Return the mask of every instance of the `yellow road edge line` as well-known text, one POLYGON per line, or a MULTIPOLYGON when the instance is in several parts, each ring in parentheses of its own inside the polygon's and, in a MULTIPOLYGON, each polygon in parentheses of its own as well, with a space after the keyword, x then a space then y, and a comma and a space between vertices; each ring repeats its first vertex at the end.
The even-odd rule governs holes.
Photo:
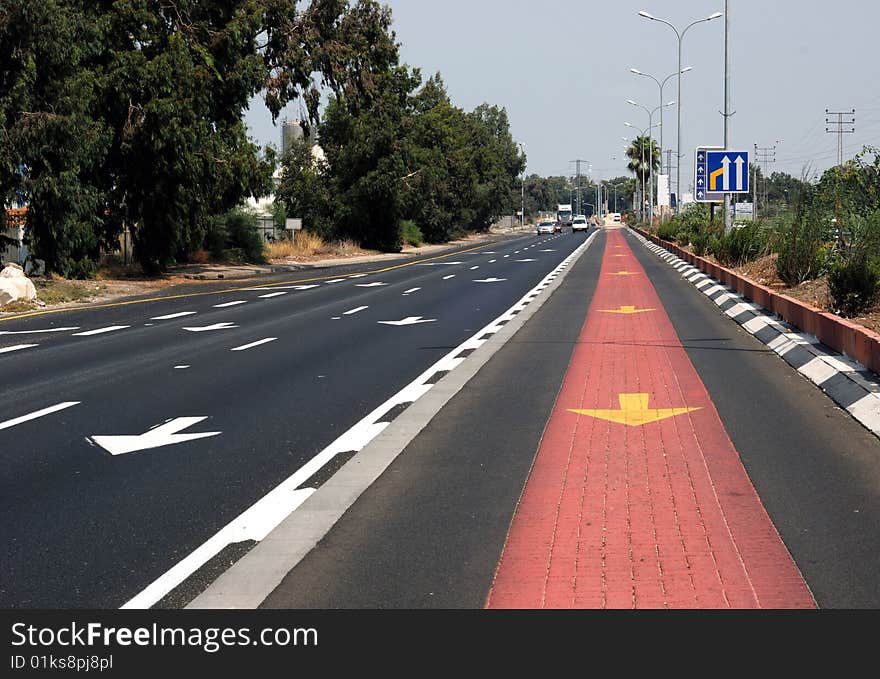
MULTIPOLYGON (((141 299, 82 306, 36 311, 0 318, 0 323, 27 318, 74 311, 110 308, 149 303, 159 301, 198 297, 212 295, 219 295, 287 285, 321 281, 341 277, 340 275, 328 275, 297 280, 283 281, 261 285, 255 285, 233 288, 217 291, 213 291, 186 293, 141 299)), ((475 247, 446 254, 375 270, 360 272, 369 275, 382 273, 423 263, 451 257, 481 249, 487 245, 483 244, 475 247)))

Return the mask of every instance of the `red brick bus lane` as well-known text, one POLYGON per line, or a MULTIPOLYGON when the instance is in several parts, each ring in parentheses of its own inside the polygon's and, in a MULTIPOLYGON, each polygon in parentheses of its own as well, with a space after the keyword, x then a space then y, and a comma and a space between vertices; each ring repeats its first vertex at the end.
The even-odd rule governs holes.
POLYGON ((598 286, 522 497, 517 507, 486 603, 486 608, 651 608, 815 608, 814 599, 765 510, 703 384, 686 353, 648 277, 620 231, 609 231, 598 286))

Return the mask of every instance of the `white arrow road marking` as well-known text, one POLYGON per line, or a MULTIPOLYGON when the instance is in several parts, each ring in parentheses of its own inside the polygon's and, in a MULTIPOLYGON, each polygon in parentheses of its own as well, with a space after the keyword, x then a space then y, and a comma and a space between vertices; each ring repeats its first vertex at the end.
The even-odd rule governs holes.
POLYGON ((282 292, 276 292, 263 295, 259 296, 259 298, 264 299, 268 299, 285 295, 289 294, 289 293, 285 291, 280 291, 282 292))
POLYGON ((131 327, 126 325, 124 326, 111 326, 94 330, 79 333, 75 333, 71 336, 92 336, 106 333, 116 331, 123 329, 131 327))
POLYGON ((235 306, 248 303, 244 300, 240 300, 238 301, 234 301, 216 305, 212 308, 226 308, 235 306))
POLYGON ((369 306, 361 306, 348 311, 343 314, 344 315, 353 315, 358 313, 369 308, 369 306))
POLYGON ((379 282, 373 282, 375 283, 363 284, 357 284, 356 287, 368 288, 377 287, 381 287, 389 285, 387 283, 379 282))
POLYGON ((7 429, 22 423, 28 421, 77 405, 82 402, 64 402, 35 412, 2 422, 0 422, 0 430, 7 429))
POLYGON ((420 290, 422 289, 420 287, 416 287, 408 290, 403 293, 404 296, 407 296, 420 290))
POLYGON ((452 275, 445 276, 444 275, 443 280, 448 280, 453 278, 456 277, 454 274, 452 275))
POLYGON ((721 162, 723 170, 723 174, 722 176, 723 180, 722 184, 723 188, 723 191, 730 191, 730 173, 729 169, 730 161, 729 157, 725 155, 721 162))
POLYGON ((491 278, 487 278, 489 279, 479 280, 474 280, 474 282, 479 283, 490 283, 503 282, 507 280, 508 279, 491 278))
POLYGON ((55 328, 35 330, 13 331, 0 331, 0 335, 18 335, 27 334, 48 333, 78 330, 80 327, 58 327, 60 328, 55 328))
POLYGON ((275 341, 279 338, 270 337, 265 339, 254 342, 238 347, 231 349, 231 351, 236 352, 245 351, 255 347, 270 343, 275 341))
POLYGON ((410 317, 397 321, 380 321, 377 323, 395 326, 403 326, 427 323, 436 322, 436 319, 424 319, 419 316, 414 317, 410 317))
POLYGON ((181 417, 175 418, 140 435, 108 436, 91 436, 91 440, 114 456, 149 449, 220 435, 223 432, 206 432, 186 434, 177 433, 208 418, 206 417, 181 417))
POLYGON ((738 156, 734 162, 736 166, 736 190, 740 190, 744 187, 743 176, 743 166, 745 161, 742 156, 738 156))
POLYGON ((184 327, 183 330, 191 332, 204 332, 227 329, 237 328, 239 326, 227 322, 219 323, 207 326, 197 327, 184 327))
POLYGON ((169 320, 188 316, 195 315, 197 312, 188 311, 190 312, 180 312, 152 318, 149 320, 169 320))

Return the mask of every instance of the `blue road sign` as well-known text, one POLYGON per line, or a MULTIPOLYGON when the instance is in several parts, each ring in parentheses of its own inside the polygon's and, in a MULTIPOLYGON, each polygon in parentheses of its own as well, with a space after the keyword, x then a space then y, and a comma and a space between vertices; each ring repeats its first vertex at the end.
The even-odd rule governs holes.
POLYGON ((712 150, 700 148, 697 152, 696 157, 695 197, 699 201, 705 202, 718 200, 719 195, 723 198, 724 194, 745 193, 750 192, 749 173, 749 155, 748 151, 712 150))

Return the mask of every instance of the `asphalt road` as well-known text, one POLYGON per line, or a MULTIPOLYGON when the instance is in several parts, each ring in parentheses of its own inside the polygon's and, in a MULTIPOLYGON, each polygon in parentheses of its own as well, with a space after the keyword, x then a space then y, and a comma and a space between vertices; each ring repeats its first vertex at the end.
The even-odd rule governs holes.
POLYGON ((0 454, 5 545, 0 570, 0 607, 111 608, 123 605, 172 568, 439 359, 503 313, 584 242, 584 234, 550 236, 520 236, 420 261, 335 270, 323 276, 293 275, 266 287, 230 285, 216 292, 35 316, 0 323, 0 368, 5 378, 0 416, 0 454))
MULTIPOLYGON (((263 608, 479 608, 484 605, 504 541, 594 292, 605 236, 601 234, 590 250, 574 265, 560 287, 529 322, 432 421, 264 602, 263 608)), ((880 586, 876 577, 880 540, 880 442, 824 394, 730 319, 668 266, 630 237, 631 245, 657 291, 696 370, 707 389, 769 515, 821 608, 880 608, 880 586)))
MULTIPOLYGON (((380 271, 376 264, 345 270, 337 276, 293 276, 265 289, 235 290, 0 322, 0 339, 0 369, 4 375, 0 433, 4 546, 0 568, 0 607, 119 607, 137 596, 328 447, 430 367, 515 304, 585 240, 583 234, 523 236, 380 271), (144 434, 175 418, 195 418, 170 424, 180 434, 219 434, 116 455, 105 449, 144 446, 152 440, 122 441, 100 437, 144 434), (69 402, 75 404, 28 420, 24 417, 69 402)), ((595 289, 605 236, 601 233, 537 313, 437 415, 263 604, 268 608, 478 608, 483 605, 506 534, 595 289)), ((880 545, 880 442, 787 364, 735 324, 671 268, 630 239, 723 422, 764 505, 821 608, 879 608, 876 568, 880 545)), ((199 592, 190 580, 158 603, 180 607, 199 592)), ((201 573, 203 585, 224 569, 216 557, 201 573)), ((237 553, 254 543, 247 530, 236 534, 237 553)), ((301 485, 314 487, 333 470, 325 469, 301 485)), ((228 561, 236 556, 230 546, 220 553, 228 561)), ((358 441, 345 441, 340 450, 358 447, 358 441)))

